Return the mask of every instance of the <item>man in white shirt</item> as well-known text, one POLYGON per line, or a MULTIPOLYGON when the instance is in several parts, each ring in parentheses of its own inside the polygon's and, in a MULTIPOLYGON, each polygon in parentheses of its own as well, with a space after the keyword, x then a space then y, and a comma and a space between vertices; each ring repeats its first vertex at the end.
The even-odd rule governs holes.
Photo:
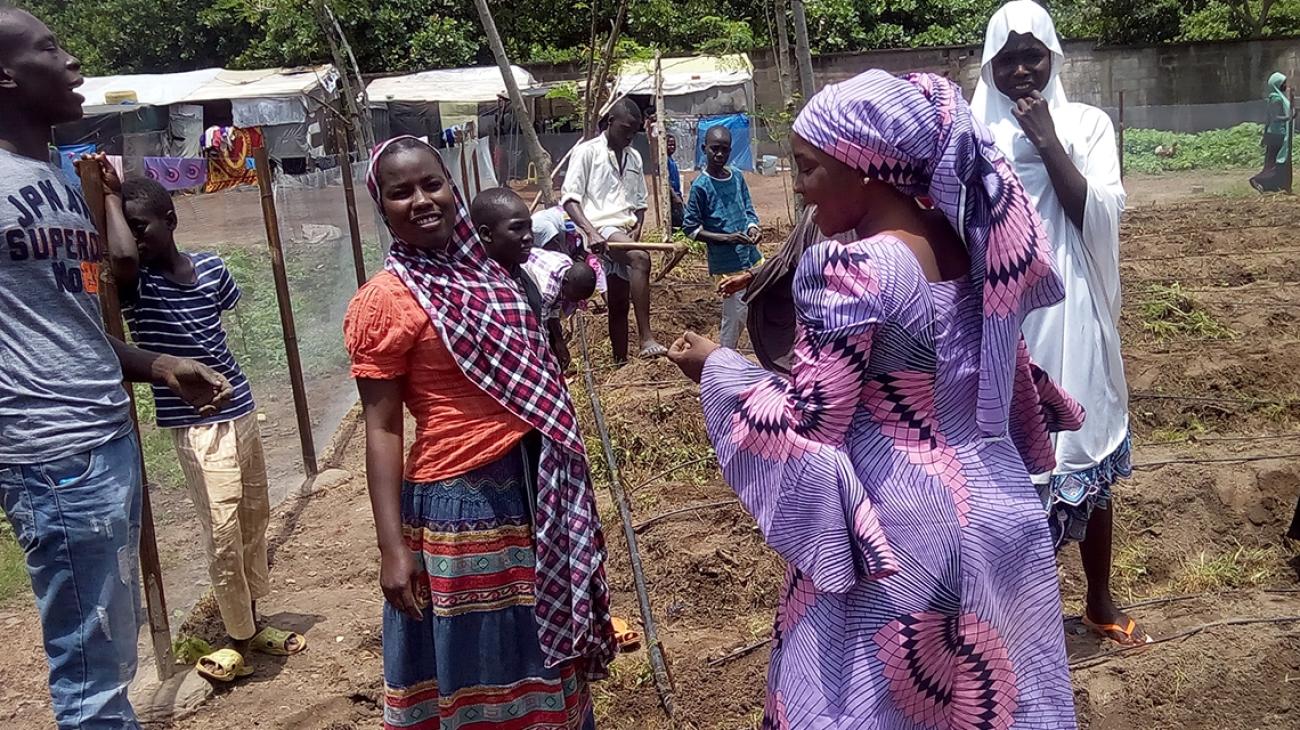
POLYGON ((606 244, 611 241, 632 242, 640 239, 648 197, 641 156, 630 145, 643 124, 642 112, 631 100, 624 98, 615 104, 610 112, 608 128, 604 133, 579 145, 573 150, 563 186, 562 202, 565 211, 587 240, 589 249, 601 255, 608 274, 609 332, 616 364, 626 364, 629 350, 627 318, 630 302, 635 313, 641 348, 638 355, 648 358, 666 355, 666 349, 655 340, 650 325, 650 256, 644 251, 609 251, 606 244))

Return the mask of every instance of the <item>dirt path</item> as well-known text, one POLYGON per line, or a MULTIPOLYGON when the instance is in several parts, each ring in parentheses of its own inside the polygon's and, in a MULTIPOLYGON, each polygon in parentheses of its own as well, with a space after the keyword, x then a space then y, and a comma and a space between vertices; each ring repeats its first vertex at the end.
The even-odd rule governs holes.
MULTIPOLYGON (((1278 542, 1300 491, 1300 404, 1300 356, 1294 332, 1300 309, 1300 244, 1293 243, 1300 217, 1297 200, 1212 198, 1191 202, 1141 204, 1127 219, 1124 236, 1125 306, 1123 324, 1138 472, 1118 493, 1115 586, 1123 602, 1193 593, 1197 598, 1136 608, 1134 612, 1158 638, 1218 620, 1272 618, 1300 614, 1300 597, 1295 591, 1300 558, 1278 542), (1234 464, 1218 460, 1269 457, 1234 464), (1156 464, 1188 459, 1209 462, 1156 464)), ((223 726, 323 730, 371 729, 379 723, 381 601, 377 585, 377 555, 363 480, 361 439, 343 453, 343 466, 358 477, 326 492, 282 507, 276 520, 275 592, 263 605, 279 624, 308 633, 310 650, 294 660, 263 660, 251 681, 217 695, 197 716, 174 726, 186 730, 223 726)), ((716 667, 709 662, 764 638, 770 629, 782 565, 762 544, 751 519, 731 503, 663 519, 638 535, 652 600, 673 669, 682 716, 701 728, 744 730, 758 726, 767 658, 766 646, 716 667)), ((1087 729, 1283 730, 1300 726, 1300 623, 1220 627, 1073 672, 1081 726, 1087 729)), ((709 457, 695 389, 666 362, 638 362, 614 372, 603 346, 592 357, 636 521, 732 498, 709 457)), ((0 668, 0 727, 41 728, 50 726, 38 637, 32 609, 24 605, 0 610, 12 659, 0 668)), ((620 657, 611 679, 596 688, 601 727, 627 730, 666 727, 642 653, 620 657)), ((656 328, 666 338, 687 327, 714 334, 719 310, 700 264, 689 263, 656 291, 656 328)), ((610 572, 618 615, 637 617, 626 551, 602 478, 602 511, 610 541, 610 572)), ((1076 615, 1083 586, 1075 552, 1062 555, 1062 587, 1067 617, 1076 615)), ((769 178, 754 186, 762 217, 777 221, 783 193, 769 178)), ((1067 619, 1070 657, 1082 660, 1106 648, 1067 619)), ((594 472, 604 475, 603 459, 588 425, 594 472)), ((586 394, 579 384, 574 394, 589 425, 586 394)), ((187 628, 215 639, 211 622, 187 628)))

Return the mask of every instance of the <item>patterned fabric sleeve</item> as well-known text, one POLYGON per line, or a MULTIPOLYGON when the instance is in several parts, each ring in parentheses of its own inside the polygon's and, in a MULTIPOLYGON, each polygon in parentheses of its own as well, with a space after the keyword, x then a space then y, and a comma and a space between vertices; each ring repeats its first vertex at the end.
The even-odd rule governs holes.
POLYGON ((882 578, 897 572, 897 563, 867 493, 847 455, 846 438, 866 380, 865 369, 876 324, 880 321, 879 289, 871 278, 869 260, 857 261, 824 245, 806 255, 794 283, 801 321, 789 380, 757 368, 731 349, 714 352, 706 364, 701 393, 707 427, 726 479, 758 523, 769 545, 811 579, 818 591, 847 592, 860 580, 882 578))
POLYGON ((1009 425, 1010 434, 1025 463, 1027 471, 1031 474, 1042 474, 1054 471, 1056 464, 1051 433, 1078 430, 1082 426, 1085 416, 1083 407, 1064 391, 1040 368, 1031 359, 1023 336, 1018 347, 1014 386, 1009 425))

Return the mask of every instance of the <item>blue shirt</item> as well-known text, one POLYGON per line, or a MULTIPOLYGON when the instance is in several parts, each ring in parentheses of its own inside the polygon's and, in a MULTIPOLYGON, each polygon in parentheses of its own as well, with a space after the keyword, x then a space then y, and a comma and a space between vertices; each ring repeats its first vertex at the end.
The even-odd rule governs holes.
POLYGON ((158 272, 142 266, 139 272, 137 299, 124 309, 133 340, 143 349, 193 359, 211 367, 228 379, 234 391, 230 404, 220 412, 205 418, 165 387, 153 386, 158 427, 175 428, 233 420, 253 412, 255 405, 248 381, 229 350, 220 313, 234 309, 242 294, 221 258, 214 253, 187 254, 195 270, 196 283, 189 285, 176 283, 158 272))
MULTIPOLYGON (((748 188, 742 174, 733 168, 728 168, 728 178, 716 179, 705 172, 694 179, 686 207, 683 228, 691 238, 697 238, 701 230, 713 233, 745 233, 750 227, 759 225, 748 188)), ((749 244, 722 245, 710 243, 705 246, 710 275, 724 275, 747 270, 763 259, 759 247, 749 244)))
POLYGON ((670 155, 667 159, 668 175, 671 189, 679 195, 682 195, 681 181, 679 167, 673 158, 670 155))

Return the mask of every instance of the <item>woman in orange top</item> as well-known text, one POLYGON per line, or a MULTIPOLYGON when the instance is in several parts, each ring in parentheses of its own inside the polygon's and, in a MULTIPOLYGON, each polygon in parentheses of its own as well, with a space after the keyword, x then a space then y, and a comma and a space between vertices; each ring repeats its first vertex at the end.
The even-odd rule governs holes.
POLYGON ((462 201, 436 152, 424 142, 406 136, 382 144, 373 153, 368 185, 395 240, 384 268, 353 297, 343 329, 363 404, 367 437, 367 476, 381 554, 381 584, 385 597, 383 636, 386 691, 385 727, 415 730, 465 725, 516 730, 594 727, 586 680, 602 676, 614 652, 603 563, 605 552, 576 416, 539 323, 503 267, 490 260, 473 232, 462 201), (415 438, 403 461, 403 404, 416 421, 415 438))

